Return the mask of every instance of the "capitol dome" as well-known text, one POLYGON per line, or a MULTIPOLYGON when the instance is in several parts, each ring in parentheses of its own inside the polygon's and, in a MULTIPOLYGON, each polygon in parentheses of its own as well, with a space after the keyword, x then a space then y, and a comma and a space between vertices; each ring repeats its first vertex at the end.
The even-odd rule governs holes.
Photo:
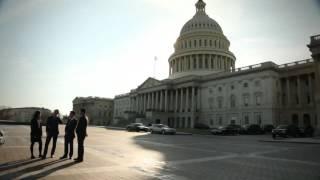
POLYGON ((230 42, 224 35, 222 29, 218 23, 207 15, 205 9, 206 3, 200 0, 196 4, 196 13, 191 20, 190 20, 184 25, 174 46, 175 51, 169 59, 170 69, 169 74, 170 78, 177 78, 188 75, 203 75, 225 71, 230 71, 234 66, 236 59, 232 52, 229 51, 230 42))

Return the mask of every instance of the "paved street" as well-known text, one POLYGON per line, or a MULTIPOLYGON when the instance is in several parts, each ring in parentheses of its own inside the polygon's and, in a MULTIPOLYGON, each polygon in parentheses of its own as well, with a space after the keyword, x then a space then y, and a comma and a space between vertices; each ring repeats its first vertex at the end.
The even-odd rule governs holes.
MULTIPOLYGON (((88 132, 89 136, 85 142, 85 159, 83 163, 77 164, 70 160, 60 161, 59 157, 63 154, 63 133, 58 140, 56 158, 43 160, 29 160, 29 126, 10 126, 0 125, 0 129, 6 131, 6 144, 0 146, 0 179, 34 179, 38 178, 47 179, 71 179, 84 180, 93 179, 128 180, 161 179, 184 180, 189 179, 206 180, 250 180, 320 180, 320 145, 258 142, 258 139, 265 139, 271 137, 263 136, 205 136, 201 135, 185 136, 171 136, 153 135, 146 133, 127 132, 96 127, 90 127, 88 132)), ((35 150, 37 156, 37 144, 35 150)))

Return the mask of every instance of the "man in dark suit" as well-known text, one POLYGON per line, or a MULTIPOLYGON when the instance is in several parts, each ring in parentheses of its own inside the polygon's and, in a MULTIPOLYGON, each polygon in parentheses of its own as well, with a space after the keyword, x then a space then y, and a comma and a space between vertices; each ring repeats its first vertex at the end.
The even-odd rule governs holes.
POLYGON ((43 159, 45 159, 47 154, 49 144, 52 138, 53 140, 53 142, 51 152, 51 157, 52 159, 55 152, 56 144, 56 142, 58 137, 59 131, 59 124, 62 124, 62 122, 60 118, 59 117, 59 110, 54 110, 54 113, 47 119, 46 128, 47 137, 46 139, 44 152, 42 158, 43 159))
POLYGON ((71 111, 67 122, 65 128, 65 141, 64 146, 65 150, 64 151, 64 155, 59 159, 63 159, 67 158, 68 154, 68 148, 70 145, 69 159, 71 159, 73 155, 73 141, 75 137, 75 129, 77 125, 77 121, 75 117, 75 112, 73 111, 71 111))
POLYGON ((88 120, 86 116, 86 110, 84 109, 82 109, 80 110, 81 116, 78 121, 78 123, 76 129, 78 144, 78 157, 74 159, 77 162, 81 162, 83 161, 84 151, 84 142, 85 138, 87 135, 87 128, 88 120))
POLYGON ((42 126, 41 117, 41 113, 40 111, 36 111, 33 116, 32 120, 31 121, 31 131, 30 135, 31 139, 31 144, 30 148, 31 154, 31 159, 34 159, 35 157, 33 151, 34 144, 37 142, 39 143, 39 157, 41 157, 42 147, 42 126))

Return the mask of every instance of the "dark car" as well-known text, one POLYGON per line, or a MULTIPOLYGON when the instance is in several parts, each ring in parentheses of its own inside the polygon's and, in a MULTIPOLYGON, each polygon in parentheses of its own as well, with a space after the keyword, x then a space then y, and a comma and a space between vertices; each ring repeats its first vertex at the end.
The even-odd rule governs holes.
POLYGON ((271 133, 274 128, 275 127, 271 124, 267 124, 263 126, 263 129, 264 133, 271 133))
POLYGON ((219 126, 221 127, 212 128, 211 130, 211 134, 216 135, 237 135, 239 131, 238 129, 233 126, 219 126))
POLYGON ((305 137, 313 137, 314 135, 314 128, 312 126, 308 125, 308 126, 303 127, 305 128, 300 128, 300 136, 305 137))
POLYGON ((127 131, 134 131, 138 132, 142 131, 147 132, 149 131, 149 127, 146 126, 141 123, 134 123, 130 124, 126 127, 127 131))
POLYGON ((256 124, 249 124, 251 125, 246 125, 242 126, 241 130, 240 131, 241 134, 256 135, 261 134, 265 133, 264 132, 260 126, 256 124))
POLYGON ((4 134, 4 133, 1 129, 0 131, 0 145, 5 143, 4 134))
POLYGON ((237 132, 237 134, 241 134, 240 133, 242 127, 240 125, 234 124, 229 124, 228 127, 234 128, 237 132))
POLYGON ((272 130, 272 137, 275 139, 277 136, 286 138, 287 137, 297 137, 302 136, 303 131, 302 133, 301 131, 297 126, 293 125, 278 125, 280 126, 276 126, 278 127, 272 130))

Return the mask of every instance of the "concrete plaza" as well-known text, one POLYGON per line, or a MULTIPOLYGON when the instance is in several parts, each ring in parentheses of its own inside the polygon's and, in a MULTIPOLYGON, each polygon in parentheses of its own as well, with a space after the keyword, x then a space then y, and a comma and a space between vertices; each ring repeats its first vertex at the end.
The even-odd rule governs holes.
MULTIPOLYGON (((55 157, 44 160, 36 159, 31 161, 29 149, 29 126, 0 125, 0 129, 4 130, 6 134, 6 143, 0 146, 0 179, 72 179, 82 180, 93 179, 128 180, 159 179, 185 180, 190 179, 207 180, 250 180, 288 180, 320 180, 320 144, 312 144, 276 143, 258 141, 262 139, 270 139, 270 136, 210 136, 202 135, 184 136, 180 135, 172 136, 167 136, 145 133, 126 132, 119 130, 111 130, 100 127, 91 127, 87 130, 89 135, 85 142, 85 162, 77 164, 70 160, 58 160, 63 153, 63 126, 61 126, 55 157)), ((37 144, 34 150, 37 156, 37 144)), ((75 147, 75 157, 77 148, 75 147)))

